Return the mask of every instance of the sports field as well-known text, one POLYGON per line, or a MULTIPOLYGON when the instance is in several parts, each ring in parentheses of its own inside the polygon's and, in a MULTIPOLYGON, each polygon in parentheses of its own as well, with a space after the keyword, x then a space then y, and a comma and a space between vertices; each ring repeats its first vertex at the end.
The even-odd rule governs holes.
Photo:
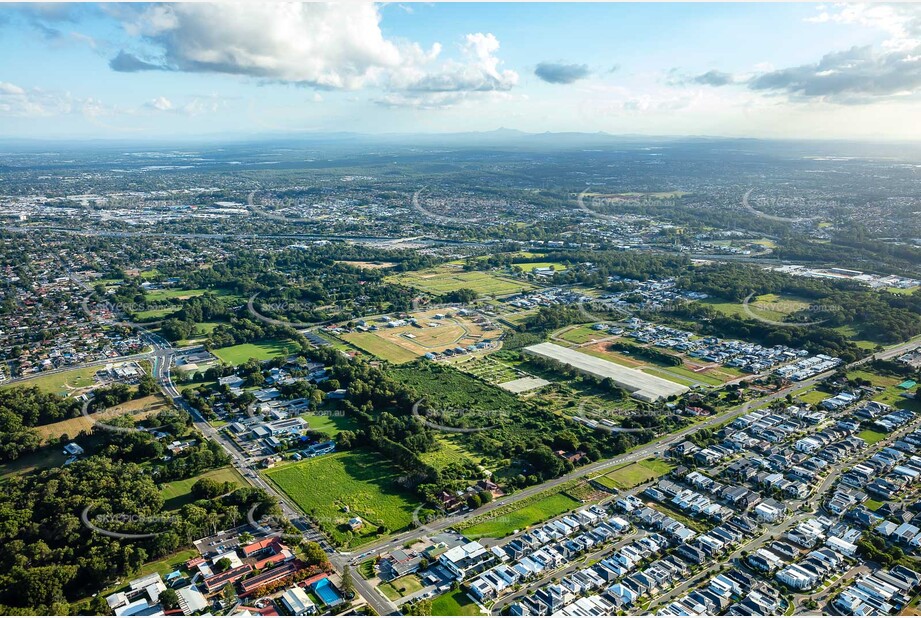
POLYGON ((508 295, 535 288, 529 283, 483 271, 464 271, 460 265, 452 264, 446 264, 436 268, 399 274, 388 278, 389 281, 416 288, 420 290, 434 294, 442 294, 466 288, 472 290, 481 296, 488 295, 508 295))
POLYGON ((391 531, 401 530, 411 525, 413 512, 419 506, 418 499, 399 482, 404 472, 371 451, 354 450, 315 458, 270 469, 264 473, 307 514, 314 518, 333 541, 344 547, 355 547, 379 537, 379 525, 391 531), (359 516, 365 523, 362 529, 354 533, 350 532, 346 524, 351 517, 359 516))
POLYGON ((410 315, 416 320, 416 325, 409 324, 391 328, 381 324, 378 330, 366 332, 355 332, 342 335, 342 339, 379 358, 397 364, 407 362, 420 357, 427 353, 442 353, 446 348, 467 347, 486 339, 498 339, 502 332, 498 327, 478 314, 462 316, 448 308, 416 312, 410 315), (444 317, 435 318, 436 314, 444 317))
POLYGON ((213 350, 212 353, 227 364, 240 365, 252 358, 259 360, 269 360, 278 356, 286 356, 298 351, 299 347, 294 341, 288 340, 269 339, 259 342, 243 344, 213 350))

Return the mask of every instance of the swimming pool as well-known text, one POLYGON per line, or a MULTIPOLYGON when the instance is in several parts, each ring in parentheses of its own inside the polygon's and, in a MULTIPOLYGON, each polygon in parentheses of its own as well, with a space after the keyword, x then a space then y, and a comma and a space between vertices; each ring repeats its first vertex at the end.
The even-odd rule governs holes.
POLYGON ((342 601, 341 597, 337 594, 328 578, 324 578, 316 583, 314 586, 314 591, 326 605, 335 605, 342 601))

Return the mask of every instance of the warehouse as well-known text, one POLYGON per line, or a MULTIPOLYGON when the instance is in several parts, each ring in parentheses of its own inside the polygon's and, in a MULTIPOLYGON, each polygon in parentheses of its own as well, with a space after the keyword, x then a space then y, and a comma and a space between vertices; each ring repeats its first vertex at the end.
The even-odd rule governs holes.
POLYGON ((524 348, 524 352, 531 355, 560 362, 584 374, 601 379, 609 378, 618 386, 629 392, 634 397, 643 401, 652 402, 667 398, 673 395, 679 395, 688 391, 687 387, 668 380, 644 373, 638 370, 627 368, 605 360, 551 343, 541 343, 524 348))

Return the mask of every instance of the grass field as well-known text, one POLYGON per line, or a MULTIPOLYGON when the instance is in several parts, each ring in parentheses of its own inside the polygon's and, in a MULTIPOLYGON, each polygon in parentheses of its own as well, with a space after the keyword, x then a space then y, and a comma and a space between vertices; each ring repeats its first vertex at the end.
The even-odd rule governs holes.
POLYGON ((354 547, 380 536, 376 528, 382 525, 391 531, 402 530, 411 524, 413 512, 418 505, 416 498, 400 484, 399 479, 405 474, 388 461, 371 452, 356 450, 316 458, 267 470, 264 474, 292 499, 305 512, 318 520, 319 524, 334 541, 343 546, 354 547), (366 522, 364 528, 353 535, 344 524, 356 514, 366 522), (350 507, 347 514, 342 508, 346 506, 350 507))
POLYGON ((380 359, 396 364, 404 363, 417 359, 420 355, 379 336, 372 332, 363 333, 353 332, 341 336, 342 339, 362 350, 380 359))
POLYGON ((411 314, 417 321, 417 325, 408 324, 404 326, 388 327, 369 332, 355 332, 342 335, 342 339, 379 358, 397 364, 405 362, 422 356, 429 352, 440 353, 447 348, 462 347, 466 348, 479 342, 484 339, 497 339, 501 334, 501 329, 477 315, 464 316, 445 310, 432 309, 411 314), (445 314, 440 318, 434 318, 440 314, 445 314))
POLYGON ((36 470, 61 466, 68 457, 62 453, 62 449, 56 445, 49 445, 29 454, 20 457, 14 461, 0 464, 0 479, 5 479, 14 476, 28 474, 36 470))
POLYGON ((314 414, 302 415, 302 418, 308 422, 310 430, 323 432, 334 437, 338 432, 348 430, 353 430, 357 428, 357 424, 353 419, 338 411, 332 410, 325 414, 314 414))
POLYGON ((434 599, 432 603, 432 616, 476 616, 480 615, 479 607, 463 592, 459 590, 453 592, 449 592, 434 599))
POLYGON ((208 290, 202 289, 183 290, 172 288, 166 288, 168 289, 153 290, 144 294, 145 300, 152 303, 161 302, 171 300, 191 298, 196 296, 200 296, 205 294, 208 290))
MULTIPOLYGON (((764 294, 751 299, 747 305, 754 315, 775 321, 782 321, 786 316, 810 307, 810 301, 792 296, 784 296, 776 294, 764 294)), ((701 302, 727 315, 745 318, 751 318, 744 310, 743 302, 722 302, 715 299, 709 299, 701 302)))
POLYGON ((863 430, 857 436, 862 439, 866 442, 868 446, 872 445, 886 438, 887 434, 871 430, 863 430))
POLYGON ((129 414, 136 420, 140 420, 156 414, 170 407, 163 395, 156 394, 126 402, 117 406, 90 415, 91 419, 82 415, 77 417, 54 423, 38 426, 34 428, 45 441, 53 441, 65 434, 72 438, 77 436, 81 431, 91 431, 94 424, 92 419, 101 420, 129 414))
POLYGON ((652 459, 628 464, 593 480, 608 488, 623 490, 630 489, 668 473, 673 469, 672 465, 660 460, 652 459))
POLYGON ((172 306, 163 308, 136 312, 133 314, 133 318, 138 321, 143 322, 158 320, 166 317, 177 311, 180 307, 176 306, 172 306))
POLYGON ((191 494, 191 488, 198 480, 206 478, 219 483, 232 482, 241 487, 247 487, 247 482, 234 467, 228 466, 203 473, 195 477, 167 483, 161 488, 161 495, 164 500, 163 510, 174 510, 178 509, 194 500, 191 494))
POLYGON ((516 530, 520 530, 552 518, 580 506, 581 503, 559 492, 546 497, 520 508, 464 529, 463 534, 470 539, 485 538, 503 538, 516 530))
POLYGON ((578 326, 556 334, 555 336, 566 341, 576 344, 582 344, 594 340, 598 340, 612 336, 602 331, 597 331, 587 326, 578 326))
POLYGON ((445 264, 436 268, 399 274, 387 278, 387 280, 434 294, 442 294, 466 288, 472 290, 481 296, 486 295, 507 295, 533 289, 532 285, 528 283, 482 271, 464 271, 460 265, 445 264))
POLYGON ((64 396, 91 386, 95 383, 94 374, 103 366, 93 366, 72 370, 40 375, 25 381, 4 384, 1 388, 24 387, 35 387, 46 393, 52 393, 64 396))
POLYGON ((897 386, 901 382, 906 378, 898 377, 884 376, 867 371, 861 370, 847 372, 848 379, 860 378, 867 380, 874 386, 883 388, 882 392, 874 394, 871 399, 897 408, 903 408, 908 409, 917 413, 921 413, 921 400, 904 398, 905 391, 897 386))
POLYGON ((290 340, 285 341, 274 339, 270 339, 259 342, 243 344, 212 350, 213 354, 226 363, 233 365, 240 365, 252 358, 259 360, 269 360, 278 356, 286 356, 296 352, 300 349, 295 342, 290 340))
POLYGON ((548 268, 552 267, 556 272, 561 272, 566 270, 566 266, 559 262, 513 262, 513 266, 518 266, 525 272, 530 272, 539 268, 548 268))
POLYGON ((866 508, 872 511, 876 511, 878 509, 883 506, 884 502, 872 499, 867 499, 863 504, 866 508))
POLYGON ((390 582, 383 583, 378 587, 390 601, 394 601, 423 589, 423 584, 416 575, 410 574, 396 579, 390 582))
POLYGON ((794 398, 797 398, 808 404, 817 405, 822 401, 833 396, 831 393, 817 389, 807 389, 807 390, 795 395, 794 398))

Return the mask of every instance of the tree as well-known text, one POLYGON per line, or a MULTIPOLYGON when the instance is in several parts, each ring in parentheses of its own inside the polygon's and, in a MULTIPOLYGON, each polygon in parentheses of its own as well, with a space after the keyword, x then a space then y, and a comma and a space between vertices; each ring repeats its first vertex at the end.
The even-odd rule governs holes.
POLYGON ((229 606, 234 604, 237 599, 237 595, 235 590, 233 584, 226 584, 222 590, 221 594, 223 603, 229 606))
POLYGON ((350 565, 346 564, 344 567, 342 574, 341 585, 343 590, 347 596, 352 596, 354 593, 354 583, 352 578, 351 569, 350 565))
POLYGON ((215 562, 215 566, 218 572, 223 572, 227 570, 232 564, 230 558, 224 557, 215 562))
POLYGON ((475 509, 481 506, 482 502, 478 494, 471 494, 467 499, 467 504, 471 509, 475 509))
POLYGON ((168 588, 160 593, 159 600, 165 609, 175 609, 179 607, 179 598, 177 593, 175 590, 168 588))
POLYGON ((318 543, 311 541, 307 541, 302 546, 306 562, 311 565, 324 565, 328 564, 328 559, 326 554, 322 548, 318 543))

